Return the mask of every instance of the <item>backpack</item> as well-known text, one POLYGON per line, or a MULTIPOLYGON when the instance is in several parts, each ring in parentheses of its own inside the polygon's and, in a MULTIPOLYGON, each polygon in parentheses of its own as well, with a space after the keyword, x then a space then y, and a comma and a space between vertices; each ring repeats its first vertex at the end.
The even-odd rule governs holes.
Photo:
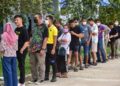
POLYGON ((58 55, 61 56, 65 56, 66 54, 66 49, 63 47, 59 47, 58 51, 58 55))

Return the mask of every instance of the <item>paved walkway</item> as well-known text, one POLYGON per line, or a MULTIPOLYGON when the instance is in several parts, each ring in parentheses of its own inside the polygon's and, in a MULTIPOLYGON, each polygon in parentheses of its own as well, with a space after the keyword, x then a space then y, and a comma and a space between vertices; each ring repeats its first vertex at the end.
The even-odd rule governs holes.
POLYGON ((119 59, 111 60, 106 63, 99 63, 98 66, 91 66, 90 68, 86 69, 83 71, 76 72, 70 71, 69 73, 69 77, 68 79, 64 79, 58 78, 58 81, 53 83, 49 82, 49 81, 41 83, 37 85, 34 84, 30 84, 26 83, 26 86, 120 86, 120 57, 119 59))
POLYGON ((120 86, 120 57, 119 59, 111 60, 106 63, 107 64, 103 63, 103 64, 101 63, 97 65, 99 66, 93 67, 95 66, 91 66, 90 68, 84 70, 84 71, 74 72, 70 71, 72 72, 69 72, 69 78, 67 79, 62 79, 58 78, 58 81, 54 83, 49 82, 49 81, 41 83, 42 84, 37 85, 31 84, 27 84, 27 86, 120 86))

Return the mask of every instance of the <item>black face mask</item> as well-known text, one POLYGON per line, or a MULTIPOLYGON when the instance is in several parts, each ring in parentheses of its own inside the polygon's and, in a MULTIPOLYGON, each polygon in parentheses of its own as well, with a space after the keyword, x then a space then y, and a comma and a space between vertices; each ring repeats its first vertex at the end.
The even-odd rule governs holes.
POLYGON ((34 23, 38 23, 38 21, 35 17, 34 19, 34 23))

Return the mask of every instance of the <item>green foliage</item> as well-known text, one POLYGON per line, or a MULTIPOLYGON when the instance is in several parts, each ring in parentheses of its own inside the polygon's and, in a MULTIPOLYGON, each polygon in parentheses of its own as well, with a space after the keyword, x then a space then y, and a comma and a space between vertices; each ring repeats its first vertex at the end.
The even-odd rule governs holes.
POLYGON ((103 23, 107 23, 111 21, 119 20, 120 22, 120 15, 119 17, 120 13, 120 0, 109 0, 109 3, 111 3, 105 6, 103 6, 100 2, 103 0, 64 0, 61 4, 63 5, 61 13, 64 15, 66 15, 71 14, 73 18, 74 17, 76 17, 83 18, 81 17, 87 18, 91 18, 89 17, 96 18, 97 6, 97 5, 101 6, 99 8, 99 15, 100 21, 101 19, 103 23))
POLYGON ((29 14, 40 13, 44 15, 44 14, 48 13, 52 13, 53 12, 53 8, 54 4, 53 6, 53 0, 0 0, 0 13, 1 11, 0 16, 0 21, 4 21, 2 20, 5 19, 8 15, 19 14, 29 14))

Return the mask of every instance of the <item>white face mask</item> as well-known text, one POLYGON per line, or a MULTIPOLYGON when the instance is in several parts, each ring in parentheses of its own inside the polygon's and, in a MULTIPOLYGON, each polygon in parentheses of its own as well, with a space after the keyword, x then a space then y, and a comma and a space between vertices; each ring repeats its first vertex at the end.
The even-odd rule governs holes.
POLYGON ((117 26, 119 25, 119 22, 115 21, 117 22, 113 23, 117 26))
POLYGON ((45 20, 45 24, 48 25, 49 23, 49 21, 47 20, 45 20))
POLYGON ((85 25, 88 23, 86 22, 81 23, 84 25, 85 25))
POLYGON ((97 23, 97 27, 98 26, 102 23, 97 23))

